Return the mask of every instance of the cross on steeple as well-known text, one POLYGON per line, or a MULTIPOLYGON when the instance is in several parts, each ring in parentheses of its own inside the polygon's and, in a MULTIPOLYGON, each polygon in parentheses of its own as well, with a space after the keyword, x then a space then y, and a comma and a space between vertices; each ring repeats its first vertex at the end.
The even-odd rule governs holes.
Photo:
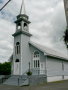
POLYGON ((25 5, 24 0, 22 0, 21 9, 20 10, 20 14, 26 14, 25 5))

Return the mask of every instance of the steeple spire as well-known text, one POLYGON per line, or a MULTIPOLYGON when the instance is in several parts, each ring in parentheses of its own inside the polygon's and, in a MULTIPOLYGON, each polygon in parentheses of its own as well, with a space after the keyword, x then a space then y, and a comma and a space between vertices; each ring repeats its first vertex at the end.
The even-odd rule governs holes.
POLYGON ((20 10, 20 14, 26 14, 25 5, 24 0, 22 0, 21 9, 20 10))
POLYGON ((31 22, 28 20, 29 18, 26 14, 25 9, 24 0, 22 0, 22 1, 20 12, 18 16, 17 14, 17 20, 15 21, 16 25, 16 31, 13 35, 13 36, 18 35, 18 33, 22 34, 21 33, 29 34, 30 37, 31 35, 29 32, 29 27, 28 27, 31 22))

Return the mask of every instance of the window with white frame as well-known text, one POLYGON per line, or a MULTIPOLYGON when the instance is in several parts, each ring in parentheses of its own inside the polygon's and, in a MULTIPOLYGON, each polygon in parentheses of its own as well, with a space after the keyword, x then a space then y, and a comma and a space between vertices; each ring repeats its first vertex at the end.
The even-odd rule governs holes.
POLYGON ((15 54, 20 54, 20 44, 21 43, 17 42, 15 48, 15 54))
POLYGON ((38 51, 35 51, 33 54, 33 67, 35 68, 39 68, 40 66, 40 56, 38 51))

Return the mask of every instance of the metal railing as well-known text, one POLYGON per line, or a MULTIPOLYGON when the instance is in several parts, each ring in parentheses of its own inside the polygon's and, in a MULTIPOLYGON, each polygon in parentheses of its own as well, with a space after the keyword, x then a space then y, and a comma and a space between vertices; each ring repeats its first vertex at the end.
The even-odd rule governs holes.
POLYGON ((6 81, 10 76, 11 78, 11 75, 0 75, 0 84, 1 84, 6 81))
POLYGON ((31 69, 32 75, 47 75, 47 70, 43 70, 31 69))

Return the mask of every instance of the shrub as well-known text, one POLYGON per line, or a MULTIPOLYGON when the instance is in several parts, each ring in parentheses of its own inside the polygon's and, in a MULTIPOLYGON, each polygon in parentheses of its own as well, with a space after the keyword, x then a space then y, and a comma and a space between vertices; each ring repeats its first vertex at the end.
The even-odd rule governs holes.
POLYGON ((31 76, 32 74, 31 70, 30 72, 29 70, 27 73, 28 76, 31 76))

